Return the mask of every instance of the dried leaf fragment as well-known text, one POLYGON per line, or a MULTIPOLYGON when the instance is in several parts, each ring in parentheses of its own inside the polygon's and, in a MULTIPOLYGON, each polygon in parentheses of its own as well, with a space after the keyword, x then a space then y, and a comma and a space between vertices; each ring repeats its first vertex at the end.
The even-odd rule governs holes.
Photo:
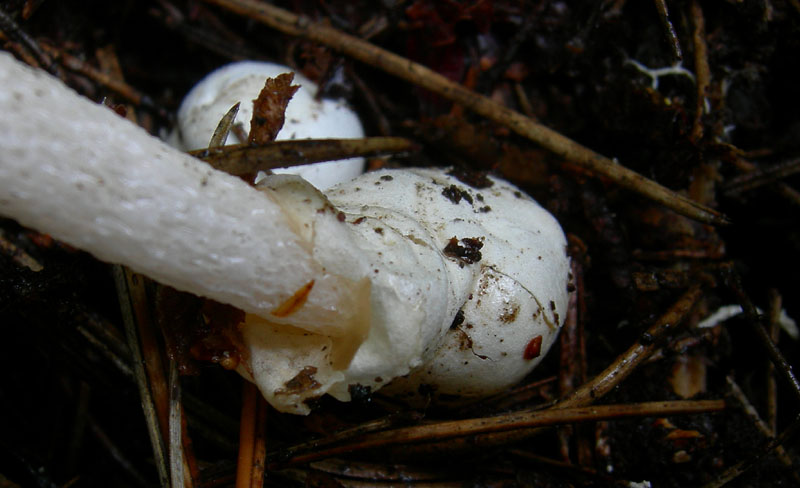
POLYGON ((283 125, 285 120, 285 111, 289 102, 300 86, 291 84, 294 78, 294 73, 283 73, 274 78, 268 78, 258 97, 254 100, 253 113, 248 141, 252 145, 262 145, 274 141, 283 125))

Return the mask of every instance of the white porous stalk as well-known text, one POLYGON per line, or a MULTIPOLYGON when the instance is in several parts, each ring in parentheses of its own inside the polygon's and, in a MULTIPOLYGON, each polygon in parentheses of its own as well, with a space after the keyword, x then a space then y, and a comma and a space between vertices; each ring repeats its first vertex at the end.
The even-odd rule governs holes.
POLYGON ((297 175, 272 175, 257 189, 161 143, 108 109, 85 100, 48 75, 21 65, 5 53, 0 58, 0 213, 110 261, 125 264, 163 283, 242 308, 248 315, 241 329, 246 348, 240 372, 255 382, 267 400, 281 412, 308 413, 308 401, 327 393, 348 401, 352 387, 375 390, 402 376, 387 390, 407 395, 419 391, 467 397, 489 394, 512 385, 530 371, 551 344, 566 314, 568 264, 563 233, 549 214, 514 187, 496 179, 474 188, 443 170, 402 170, 371 173, 322 193, 297 175))
MULTIPOLYGON (((369 326, 363 306, 358 305, 368 291, 368 281, 352 281, 324 270, 312 257, 312 244, 296 233, 297 226, 268 191, 259 192, 240 180, 164 144, 105 107, 90 102, 42 71, 34 70, 14 60, 8 53, 0 54, 0 213, 91 253, 101 259, 126 265, 163 283, 240 308, 245 311, 341 337, 359 336, 369 326), (303 307, 290 318, 272 317, 272 312, 311 281, 315 282, 303 307)), ((335 221, 336 216, 327 212, 318 217, 335 221)))
MULTIPOLYGON (((193 150, 207 147, 216 127, 221 119, 236 102, 241 102, 236 121, 242 122, 245 133, 249 131, 254 101, 264 87, 267 78, 274 78, 283 73, 293 72, 291 68, 274 63, 254 61, 243 61, 224 66, 207 75, 185 97, 178 112, 178 126, 170 142, 180 149, 193 150)), ((277 136, 277 140, 339 138, 364 138, 364 132, 358 116, 342 100, 316 99, 317 85, 300 73, 295 73, 293 84, 300 86, 285 110, 285 124, 277 136)), ((344 160, 324 162, 288 168, 278 168, 273 172, 297 174, 322 190, 341 182, 347 181, 363 172, 364 158, 352 158, 344 160)), ((232 131, 227 140, 228 144, 242 143, 232 131)))

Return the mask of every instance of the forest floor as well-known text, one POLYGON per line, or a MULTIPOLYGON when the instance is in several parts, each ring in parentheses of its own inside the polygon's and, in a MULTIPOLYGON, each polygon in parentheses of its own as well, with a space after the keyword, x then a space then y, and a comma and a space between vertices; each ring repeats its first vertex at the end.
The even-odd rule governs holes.
MULTIPOLYGON (((800 317, 797 277, 800 268, 800 91, 791 72, 800 52, 800 3, 796 0, 631 2, 490 1, 286 1, 276 4, 301 18, 277 30, 256 15, 234 8, 252 2, 217 0, 91 1, 1 0, 0 44, 18 59, 53 73, 78 92, 134 119, 153 135, 164 136, 172 129, 180 100, 206 73, 233 60, 262 59, 283 63, 321 83, 321 96, 344 97, 360 113, 369 136, 398 136, 414 141, 414 151, 368 159, 369 167, 451 166, 503 176, 531 195, 559 219, 568 237, 575 298, 559 344, 521 386, 485 401, 455 409, 411 410, 375 392, 346 405, 324 398, 307 418, 264 410, 266 460, 265 486, 394 486, 435 487, 644 486, 799 486, 797 429, 800 424, 800 391, 789 366, 799 361, 797 330, 778 316, 800 317), (356 59, 331 33, 347 33, 427 68, 468 89, 458 103, 436 88, 428 75, 399 77, 377 59, 356 59), (402 427, 429 427, 448 421, 491 418, 512 412, 528 415, 514 427, 467 435, 444 432, 422 442, 408 437, 366 449, 370 436, 402 427), (604 156, 600 169, 579 160, 588 153, 563 151, 551 137, 538 139, 518 129, 507 117, 477 110, 479 95, 604 156), (656 201, 662 188, 711 210, 697 215, 656 201), (702 322, 720 307, 739 304, 749 313, 709 324, 702 322), (624 167, 659 185, 620 183, 624 167)), ((0 487, 158 486, 160 457, 150 442, 111 266, 7 219, 0 224, 0 487)), ((233 486, 236 475, 243 385, 239 376, 211 363, 196 364, 181 380, 187 482, 196 487, 233 486)), ((169 362, 157 332, 144 351, 169 362)), ((144 291, 158 296, 155 284, 144 291)))

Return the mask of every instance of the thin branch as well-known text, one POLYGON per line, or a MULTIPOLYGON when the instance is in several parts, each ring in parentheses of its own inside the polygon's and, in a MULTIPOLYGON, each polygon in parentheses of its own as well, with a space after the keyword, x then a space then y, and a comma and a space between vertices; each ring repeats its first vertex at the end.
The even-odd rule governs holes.
POLYGON ((655 402, 621 405, 607 405, 587 407, 578 407, 537 411, 529 410, 491 417, 441 422, 380 432, 355 439, 349 443, 294 457, 288 460, 288 464, 297 464, 350 452, 389 446, 467 436, 493 432, 499 432, 570 423, 633 417, 664 416, 724 411, 726 403, 722 400, 704 400, 702 401, 677 401, 655 402))
POLYGON ((0 9, 0 32, 19 43, 31 52, 41 66, 53 75, 63 79, 63 75, 52 59, 33 38, 28 35, 1 7, 0 9))
POLYGON ((42 48, 64 67, 71 71, 78 73, 90 79, 134 104, 145 107, 157 114, 163 118, 168 118, 168 115, 164 109, 156 104, 149 96, 142 93, 130 85, 92 66, 83 60, 59 49, 51 46, 42 45, 42 48))
POLYGON ((602 372, 576 390, 572 394, 555 404, 555 408, 563 408, 590 404, 610 391, 620 383, 635 370, 637 366, 651 354, 661 340, 684 320, 702 294, 703 288, 702 284, 695 284, 688 290, 643 334, 641 339, 620 356, 602 372))
POLYGON ((265 436, 266 418, 266 403, 254 384, 243 381, 242 404, 240 427, 239 454, 237 463, 236 488, 261 488, 263 484, 266 454, 265 436))
POLYGON ((96 336, 90 331, 82 325, 76 328, 79 333, 101 354, 105 357, 124 375, 132 380, 135 380, 135 375, 129 364, 129 358, 125 357, 125 358, 119 356, 99 337, 96 336))
POLYGON ((188 471, 184 469, 184 456, 182 438, 181 403, 180 400, 180 385, 177 365, 175 361, 170 361, 169 376, 169 388, 170 392, 169 399, 169 451, 171 483, 173 488, 178 488, 182 486, 191 487, 191 479, 186 483, 188 471))
MULTIPOLYGON (((696 284, 688 290, 644 333, 639 341, 622 354, 605 370, 577 389, 571 395, 556 403, 546 411, 586 406, 597 400, 617 386, 626 378, 644 361, 649 357, 661 341, 684 320, 702 294, 703 284, 696 284)), ((495 432, 479 435, 474 438, 459 438, 450 440, 447 444, 439 442, 416 447, 417 451, 422 454, 482 446, 506 445, 526 439, 541 433, 539 427, 495 432)))
POLYGON ((242 389, 242 404, 240 424, 239 449, 237 463, 236 488, 250 488, 253 457, 255 442, 254 436, 256 420, 256 401, 259 394, 255 386, 248 382, 243 382, 242 389))
POLYGON ((708 61, 708 51, 705 39, 706 34, 705 29, 705 22, 702 8, 697 0, 691 2, 690 10, 694 25, 693 38, 697 97, 694 122, 690 138, 696 143, 702 139, 704 131, 702 120, 703 115, 705 111, 706 99, 711 81, 711 73, 708 61))
MULTIPOLYGON (((774 436, 777 432, 778 404, 778 391, 774 365, 771 361, 767 361, 766 374, 766 407, 767 411, 766 420, 770 430, 770 435, 774 436)), ((769 331, 771 339, 777 346, 779 341, 781 328, 780 323, 780 317, 782 305, 782 298, 776 289, 769 289, 769 307, 768 316, 770 329, 769 331)))
POLYGON ((396 137, 372 137, 360 139, 316 139, 276 141, 262 146, 253 146, 245 144, 232 145, 193 151, 189 153, 205 161, 217 169, 236 176, 254 175, 258 172, 283 167, 362 156, 370 156, 411 151, 416 147, 410 140, 396 137))
MULTIPOLYGON (((133 464, 117 446, 112 440, 94 420, 90 416, 88 425, 91 432, 103 448, 136 482, 140 487, 148 487, 152 486, 151 482, 145 479, 136 469, 133 464)), ((169 488, 169 480, 162 480, 161 486, 164 488, 169 488)))
POLYGON ((678 63, 683 60, 683 56, 677 34, 673 25, 669 18, 669 13, 665 0, 655 0, 655 4, 658 11, 661 22, 672 51, 672 53, 678 63))
POLYGON ((760 316, 755 306, 744 291, 740 276, 732 271, 727 277, 727 284, 736 296, 747 318, 748 323, 766 350, 770 358, 779 372, 789 384, 796 397, 800 400, 800 384, 790 365, 771 339, 769 333, 762 324, 760 316))
POLYGON ((756 169, 751 172, 738 176, 727 183, 724 188, 724 192, 729 195, 738 194, 743 192, 752 190, 759 187, 777 182, 781 179, 800 172, 800 159, 794 159, 773 165, 768 168, 762 169, 756 169))
POLYGON ((323 447, 341 443, 345 441, 370 434, 379 431, 407 423, 411 420, 420 420, 422 416, 400 414, 363 423, 351 428, 345 429, 323 438, 311 440, 269 453, 268 458, 272 460, 277 459, 286 459, 295 457, 301 454, 319 449, 323 447))
POLYGON ((763 457, 768 454, 779 445, 785 444, 800 431, 800 414, 794 420, 779 436, 775 438, 751 457, 728 468, 713 481, 707 484, 702 488, 719 488, 727 484, 745 472, 757 463, 763 457))
MULTIPOLYGON (((740 403, 745 413, 752 421, 758 431, 767 438, 773 438, 775 434, 766 422, 763 420, 745 394, 732 376, 728 376, 726 379, 731 391, 732 396, 740 403)), ((775 451, 778 458, 785 466, 792 468, 793 464, 791 459, 782 445, 776 445, 775 451)), ((794 478, 798 479, 796 473, 794 478)))
MULTIPOLYGON (((787 200, 796 206, 800 206, 800 192, 783 182, 778 182, 774 184, 777 192, 787 200)), ((751 162, 737 156, 733 160, 732 162, 737 169, 747 173, 758 171, 758 167, 751 162)))
POLYGON ((478 94, 421 65, 371 44, 361 39, 263 2, 254 0, 204 0, 256 20, 289 35, 301 36, 320 43, 438 94, 518 133, 567 160, 583 167, 598 176, 605 177, 620 186, 664 205, 681 214, 703 222, 715 224, 726 224, 729 220, 718 212, 682 196, 596 152, 589 149, 545 126, 484 96, 478 94))
POLYGON ((145 364, 139 340, 136 323, 136 317, 129 290, 131 282, 131 277, 122 266, 117 265, 112 268, 120 302, 120 306, 128 344, 133 362, 134 372, 141 399, 160 483, 161 487, 170 487, 170 481, 166 450, 159 425, 158 416, 145 369, 145 364))
POLYGON ((24 266, 31 270, 31 271, 38 272, 42 270, 43 266, 37 261, 22 249, 6 239, 3 235, 2 231, 0 231, 0 252, 8 256, 19 265, 24 266))

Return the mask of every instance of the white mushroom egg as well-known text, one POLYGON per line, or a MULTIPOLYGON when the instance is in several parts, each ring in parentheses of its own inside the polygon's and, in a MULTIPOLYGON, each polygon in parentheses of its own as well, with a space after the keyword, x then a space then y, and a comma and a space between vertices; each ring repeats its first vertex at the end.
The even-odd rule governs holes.
MULTIPOLYGON (((425 229, 425 235, 402 233, 406 239, 429 247, 432 239, 435 252, 443 258, 450 288, 449 293, 448 327, 438 341, 428 342, 421 352, 422 364, 413 365, 409 375, 396 371, 398 377, 385 391, 391 394, 413 397, 421 393, 426 399, 431 393, 437 399, 470 398, 493 394, 516 384, 537 365, 554 342, 567 311, 569 265, 564 234, 556 220, 533 200, 508 183, 492 178, 486 178, 480 188, 474 188, 441 169, 415 169, 411 170, 374 172, 331 189, 327 194, 333 204, 347 213, 372 216, 374 220, 353 227, 365 236, 376 232, 371 227, 391 228, 390 216, 398 214, 409 216, 425 229), (459 312, 453 313, 453 302, 459 312)), ((369 374, 360 374, 360 382, 374 388, 381 384, 368 379, 369 374)), ((357 352, 351 370, 358 367, 359 356, 357 352)))
POLYGON ((330 333, 330 328, 315 330, 313 324, 302 325, 301 312, 286 318, 295 325, 288 327, 250 314, 241 328, 246 349, 240 372, 256 383, 269 402, 281 410, 304 414, 311 410, 307 402, 326 393, 347 402, 354 387, 360 392, 381 390, 402 398, 427 400, 431 391, 436 400, 466 399, 493 394, 520 381, 536 366, 554 341, 566 314, 569 264, 564 235, 554 217, 512 185, 493 178, 485 178, 481 189, 472 187, 442 169, 407 169, 375 171, 329 189, 324 195, 301 179, 288 175, 270 175, 259 186, 281 205, 322 269, 349 282, 369 279, 365 297, 359 303, 369 317, 368 328, 347 328, 347 334, 330 333))
MULTIPOLYGON (((291 68, 274 63, 255 61, 243 61, 224 66, 206 76, 185 97, 178 111, 177 126, 169 141, 172 145, 186 151, 200 149, 207 147, 217 125, 232 106, 241 101, 237 119, 248 130, 253 111, 253 102, 264 87, 266 79, 290 72, 291 68)), ((342 100, 316 99, 317 85, 300 73, 295 73, 293 84, 301 86, 286 108, 284 126, 277 136, 277 140, 339 138, 364 138, 364 130, 358 117, 342 100)), ((325 189, 337 183, 349 180, 363 172, 364 158, 352 158, 346 160, 325 162, 275 170, 276 173, 287 173, 298 174, 318 188, 325 189)), ((232 131, 227 140, 228 144, 242 143, 232 131)))

